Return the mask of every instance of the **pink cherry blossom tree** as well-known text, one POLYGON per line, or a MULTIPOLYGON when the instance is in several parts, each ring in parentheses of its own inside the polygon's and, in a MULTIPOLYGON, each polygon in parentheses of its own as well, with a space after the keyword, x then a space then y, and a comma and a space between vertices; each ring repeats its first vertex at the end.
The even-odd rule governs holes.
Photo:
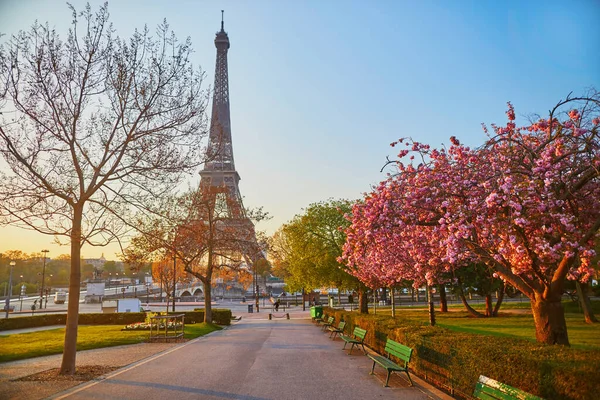
POLYGON ((565 279, 579 279, 585 281, 592 271, 591 260, 594 255, 594 241, 600 227, 600 162, 598 132, 599 95, 581 98, 567 98, 552 109, 548 118, 540 119, 523 127, 516 127, 514 108, 509 104, 507 126, 492 126, 485 144, 476 150, 466 147, 453 137, 449 149, 437 149, 409 140, 396 142, 409 146, 398 153, 398 173, 383 183, 353 210, 352 224, 348 229, 344 257, 355 269, 359 278, 369 282, 409 279, 433 281, 440 272, 474 261, 483 262, 499 277, 524 293, 530 299, 538 342, 569 345, 561 299, 565 279), (411 163, 404 165, 400 160, 411 154, 411 163), (417 167, 412 160, 416 155, 421 160, 417 167))

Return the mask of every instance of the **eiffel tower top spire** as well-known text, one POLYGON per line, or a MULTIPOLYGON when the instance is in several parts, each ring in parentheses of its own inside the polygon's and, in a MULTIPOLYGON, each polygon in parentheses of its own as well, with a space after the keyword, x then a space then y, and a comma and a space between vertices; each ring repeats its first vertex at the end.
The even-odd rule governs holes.
MULTIPOLYGON (((234 177, 237 183, 240 179, 239 175, 235 170, 233 154, 231 131, 230 114, 227 55, 230 44, 228 36, 224 30, 223 9, 222 11, 221 31, 217 32, 214 42, 217 50, 211 121, 210 128, 209 141, 207 149, 207 161, 201 174, 205 176, 208 171, 218 171, 225 172, 234 177)), ((213 185, 218 184, 213 181, 213 185)))
POLYGON ((208 145, 206 151, 206 161, 203 169, 200 173, 201 178, 200 185, 202 191, 211 188, 227 188, 227 202, 230 209, 232 218, 245 218, 245 211, 243 206, 238 184, 240 180, 240 176, 236 170, 234 161, 231 131, 227 56, 230 45, 228 36, 224 29, 223 15, 222 14, 221 30, 217 32, 214 42, 217 49, 213 98, 212 103, 212 111, 208 145))

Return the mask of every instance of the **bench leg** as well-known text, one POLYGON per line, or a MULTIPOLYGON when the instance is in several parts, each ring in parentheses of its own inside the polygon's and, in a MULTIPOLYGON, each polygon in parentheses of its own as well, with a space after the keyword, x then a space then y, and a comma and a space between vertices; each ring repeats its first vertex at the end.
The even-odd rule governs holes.
POLYGON ((408 367, 405 371, 409 380, 410 384, 410 386, 413 386, 413 383, 408 371, 408 367))
POLYGON ((348 354, 349 355, 350 355, 352 351, 354 346, 355 346, 355 343, 352 343, 352 345, 348 354))
POLYGON ((345 350, 346 346, 348 342, 347 343, 345 340, 344 345, 342 349, 343 350, 345 350))
POLYGON ((390 375, 391 377, 392 370, 388 370, 387 372, 387 376, 386 381, 384 387, 389 387, 388 382, 389 384, 390 375))
POLYGON ((364 346, 364 343, 361 343, 361 344, 363 351, 363 352, 365 356, 367 354, 366 350, 364 346))
POLYGON ((392 370, 390 369, 388 369, 388 375, 386 379, 385 380, 385 385, 382 387, 389 387, 391 386, 387 384, 390 382, 390 377, 392 374, 392 370))
POLYGON ((370 375, 374 375, 374 370, 376 363, 377 362, 373 361, 373 365, 371 370, 370 375))

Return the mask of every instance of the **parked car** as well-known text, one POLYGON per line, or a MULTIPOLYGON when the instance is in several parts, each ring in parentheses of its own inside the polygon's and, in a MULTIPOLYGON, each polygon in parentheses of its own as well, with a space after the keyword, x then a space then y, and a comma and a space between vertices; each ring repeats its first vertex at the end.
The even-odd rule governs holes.
POLYGON ((64 304, 66 300, 66 296, 67 296, 66 292, 58 291, 55 294, 54 299, 54 303, 57 304, 64 304))

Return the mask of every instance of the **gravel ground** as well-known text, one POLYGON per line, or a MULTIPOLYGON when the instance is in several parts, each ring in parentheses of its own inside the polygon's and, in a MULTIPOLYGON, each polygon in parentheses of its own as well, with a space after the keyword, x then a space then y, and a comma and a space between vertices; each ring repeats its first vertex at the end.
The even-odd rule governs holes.
POLYGON ((0 399, 38 400, 43 399, 94 378, 95 374, 106 372, 128 365, 178 345, 178 343, 142 343, 133 345, 121 346, 77 352, 77 365, 81 370, 89 373, 71 380, 57 379, 56 374, 52 370, 60 367, 62 354, 4 363, 0 363, 0 399))

